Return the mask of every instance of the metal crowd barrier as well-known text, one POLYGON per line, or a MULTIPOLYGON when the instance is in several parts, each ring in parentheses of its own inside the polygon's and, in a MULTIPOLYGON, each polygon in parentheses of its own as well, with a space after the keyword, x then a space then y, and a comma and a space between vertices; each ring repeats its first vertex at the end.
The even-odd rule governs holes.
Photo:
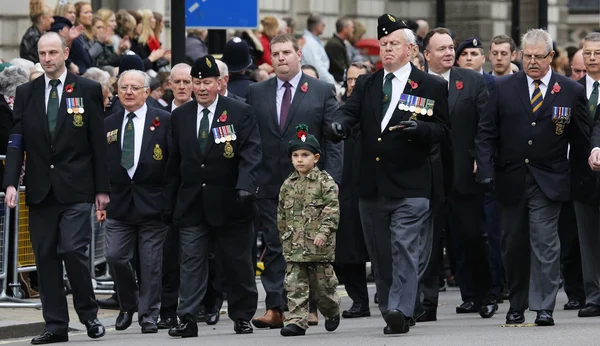
POLYGON ((106 270, 103 276, 97 277, 96 278, 95 267, 106 262, 106 250, 105 227, 104 222, 98 222, 95 214, 96 208, 94 205, 91 211, 92 237, 89 249, 90 265, 91 275, 95 294, 104 295, 110 295, 115 292, 112 290, 113 282, 108 269, 108 265, 106 265, 106 270))

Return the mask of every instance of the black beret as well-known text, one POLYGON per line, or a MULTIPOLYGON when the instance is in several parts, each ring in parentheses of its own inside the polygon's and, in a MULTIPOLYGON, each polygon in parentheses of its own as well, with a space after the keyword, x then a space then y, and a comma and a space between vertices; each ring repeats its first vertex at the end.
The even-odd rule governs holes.
POLYGON ((467 39, 460 43, 456 51, 456 59, 459 59, 458 58, 464 50, 464 49, 471 48, 479 48, 483 49, 483 46, 480 39, 476 37, 472 37, 467 39))
POLYGON ((129 70, 133 70, 144 71, 144 64, 141 58, 137 55, 133 54, 129 55, 130 54, 124 54, 123 56, 122 54, 119 64, 119 75, 120 75, 124 72, 129 70))
POLYGON ((51 26, 49 31, 57 32, 61 30, 66 26, 70 29, 73 25, 70 20, 64 17, 59 16, 55 16, 53 17, 54 21, 51 26))
POLYGON ((390 14, 382 14, 378 19, 378 25, 377 29, 378 39, 388 35, 394 31, 401 29, 406 29, 408 27, 405 22, 400 20, 394 16, 390 14))
POLYGON ((304 149, 309 151, 315 154, 321 154, 320 145, 317 139, 312 135, 308 134, 308 126, 305 124, 300 124, 296 126, 297 136, 288 143, 288 154, 291 155, 294 151, 304 149))
POLYGON ((212 55, 207 55, 197 59, 192 67, 191 71, 191 75, 193 78, 197 78, 220 77, 220 72, 215 60, 212 55))

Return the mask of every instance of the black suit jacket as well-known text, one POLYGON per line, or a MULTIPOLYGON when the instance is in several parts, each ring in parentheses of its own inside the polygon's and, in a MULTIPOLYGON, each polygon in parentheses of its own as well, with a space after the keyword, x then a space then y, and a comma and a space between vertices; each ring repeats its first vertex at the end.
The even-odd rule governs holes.
POLYGON ((246 101, 246 99, 235 94, 231 92, 228 92, 227 97, 231 98, 238 101, 245 103, 246 101))
POLYGON ((495 87, 495 81, 496 77, 488 73, 484 73, 482 74, 486 82, 486 85, 489 93, 493 92, 492 91, 495 87))
MULTIPOLYGON (((12 127, 13 115, 13 111, 5 100, 4 95, 0 94, 0 155, 6 155, 7 148, 9 137, 10 132, 12 127)), ((4 174, 4 162, 0 162, 0 181, 0 186, 2 186, 2 182, 4 174)))
POLYGON ((343 148, 341 143, 334 143, 325 139, 325 132, 330 126, 334 113, 339 106, 335 98, 334 87, 330 84, 303 74, 301 78, 291 103, 286 123, 282 133, 279 125, 276 106, 277 79, 274 78, 249 86, 246 102, 254 109, 261 135, 263 156, 258 175, 258 198, 278 198, 280 189, 284 181, 294 170, 288 151, 288 142, 297 137, 296 125, 303 123, 308 125, 309 133, 315 136, 320 143, 322 156, 318 164, 319 168, 328 172, 339 185, 341 181, 342 173, 342 156, 343 148), (307 82, 308 90, 304 93, 300 87, 307 82))
POLYGON ((533 116, 526 75, 523 71, 509 76, 496 79, 496 88, 490 96, 488 110, 480 120, 476 143, 478 168, 477 175, 479 180, 495 178, 497 201, 507 204, 517 203, 525 189, 526 172, 529 171, 547 197, 554 201, 569 201, 571 191, 569 170, 585 173, 588 161, 577 159, 567 160, 567 150, 569 142, 571 146, 570 158, 589 155, 590 124, 586 112, 586 98, 584 88, 577 83, 553 72, 537 118, 533 116), (570 123, 565 126, 563 134, 556 134, 556 124, 552 121, 553 107, 571 107, 570 123), (559 92, 551 91, 555 83, 561 87, 559 92))
POLYGON ((226 97, 219 96, 215 114, 210 129, 232 124, 237 134, 237 139, 228 143, 233 147, 233 158, 225 157, 227 144, 222 143, 216 144, 211 131, 204 155, 200 149, 197 134, 197 114, 199 105, 195 101, 186 103, 173 111, 171 119, 172 143, 167 170, 167 182, 165 190, 165 210, 173 210, 173 222, 179 227, 195 226, 204 221, 215 227, 223 226, 251 220, 253 216, 253 203, 242 203, 237 200, 237 189, 255 193, 257 169, 261 159, 261 138, 251 106, 226 97), (219 116, 227 110, 227 121, 218 122, 219 116))
POLYGON ((122 148, 121 144, 123 121, 126 112, 122 111, 105 118, 105 127, 108 143, 108 162, 110 177, 110 192, 111 202, 107 209, 107 217, 113 219, 122 219, 126 220, 132 207, 136 208, 137 212, 144 216, 153 217, 159 216, 163 209, 162 202, 163 187, 170 146, 169 127, 171 115, 165 111, 154 108, 148 107, 146 115, 138 164, 134 175, 131 179, 127 171, 121 164, 122 148), (117 129, 117 137, 114 141, 109 138, 110 132, 117 129), (157 119, 159 125, 155 126, 157 119))
POLYGON ((360 122, 362 137, 361 178, 360 195, 366 197, 379 195, 391 198, 414 198, 419 197, 432 198, 432 187, 434 178, 432 172, 432 149, 434 145, 445 142, 448 134, 448 97, 447 84, 443 79, 428 74, 413 67, 408 79, 418 83, 417 88, 413 90, 408 82, 403 93, 434 100, 435 102, 432 116, 417 115, 418 130, 410 134, 401 130, 389 131, 389 127, 410 119, 413 113, 401 110, 394 104, 394 113, 382 133, 381 128, 382 117, 381 110, 384 70, 372 74, 360 76, 352 93, 345 104, 335 113, 334 121, 341 123, 345 133, 349 135, 351 127, 360 122))
POLYGON ((37 204, 43 201, 51 189, 58 201, 64 204, 94 202, 96 193, 109 193, 109 181, 107 159, 107 146, 104 129, 103 116, 103 98, 100 84, 67 72, 65 86, 74 83, 74 89, 70 94, 63 90, 59 110, 54 141, 50 135, 45 107, 45 80, 42 76, 17 88, 14 109, 14 121, 11 136, 22 137, 24 147, 17 148, 14 141, 8 146, 4 180, 4 187, 18 185, 25 150, 27 154, 27 162, 25 180, 27 204, 37 204), (76 126, 73 114, 67 114, 66 98, 82 98, 84 105, 81 126, 76 126))
POLYGON ((477 132, 479 119, 485 114, 488 101, 488 91, 483 75, 472 70, 456 67, 452 67, 450 75, 448 103, 449 107, 449 116, 451 127, 450 135, 453 149, 453 188, 461 194, 484 194, 484 187, 476 181, 476 176, 473 172, 475 160, 475 139, 477 132))
MULTIPOLYGON (((600 183, 598 173, 591 171, 590 165, 585 165, 586 170, 583 172, 573 171, 571 176, 572 182, 572 196, 574 199, 586 201, 594 201, 600 196, 600 183)), ((597 107, 594 119, 590 119, 592 128, 591 133, 590 146, 590 150, 596 147, 600 147, 600 108, 597 107)), ((571 160, 575 159, 587 162, 589 155, 582 155, 580 156, 570 157, 571 160)), ((586 97, 587 95, 587 91, 586 76, 578 81, 584 88, 586 97)))

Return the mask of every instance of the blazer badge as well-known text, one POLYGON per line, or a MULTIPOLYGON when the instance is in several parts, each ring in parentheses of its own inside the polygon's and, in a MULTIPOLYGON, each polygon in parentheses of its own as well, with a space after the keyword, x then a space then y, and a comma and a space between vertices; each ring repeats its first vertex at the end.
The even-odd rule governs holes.
POLYGON ((233 148, 230 142, 228 141, 227 141, 224 147, 224 151, 223 156, 226 158, 230 159, 234 157, 234 153, 233 148))
POLYGON ((162 150, 159 145, 160 144, 156 144, 154 149, 153 152, 153 159, 159 161, 163 159, 163 155, 162 150))

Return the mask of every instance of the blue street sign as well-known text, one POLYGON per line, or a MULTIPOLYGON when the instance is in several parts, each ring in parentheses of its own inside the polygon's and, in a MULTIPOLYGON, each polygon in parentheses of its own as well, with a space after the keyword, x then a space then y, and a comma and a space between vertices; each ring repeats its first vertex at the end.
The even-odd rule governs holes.
POLYGON ((186 10, 186 27, 197 27, 213 29, 238 29, 257 28, 259 15, 258 0, 185 0, 186 10))

